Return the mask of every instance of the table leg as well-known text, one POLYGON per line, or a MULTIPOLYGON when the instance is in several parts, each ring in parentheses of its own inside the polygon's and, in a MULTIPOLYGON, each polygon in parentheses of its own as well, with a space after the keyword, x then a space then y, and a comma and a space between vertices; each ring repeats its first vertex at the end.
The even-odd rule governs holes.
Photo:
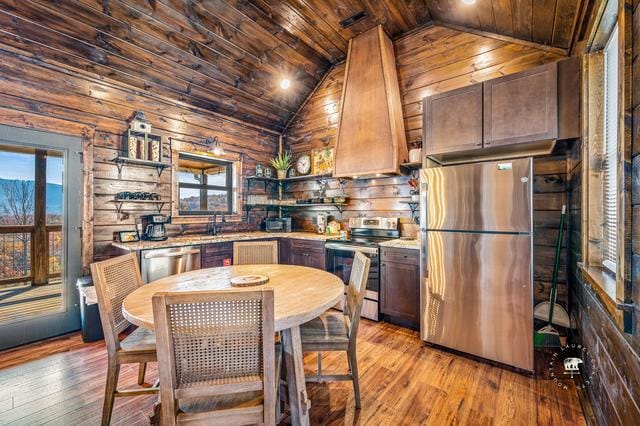
POLYGON ((303 357, 300 330, 299 326, 296 326, 283 331, 284 349, 284 353, 286 365, 287 380, 290 403, 291 418, 293 426, 306 426, 310 424, 309 417, 310 400, 307 397, 303 364, 303 357))

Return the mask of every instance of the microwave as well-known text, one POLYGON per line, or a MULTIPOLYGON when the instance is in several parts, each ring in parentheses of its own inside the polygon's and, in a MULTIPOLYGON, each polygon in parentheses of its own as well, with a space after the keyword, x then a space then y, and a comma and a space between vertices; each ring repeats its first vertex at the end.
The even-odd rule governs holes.
POLYGON ((265 218, 264 224, 264 228, 266 232, 292 232, 291 225, 291 218, 265 218))

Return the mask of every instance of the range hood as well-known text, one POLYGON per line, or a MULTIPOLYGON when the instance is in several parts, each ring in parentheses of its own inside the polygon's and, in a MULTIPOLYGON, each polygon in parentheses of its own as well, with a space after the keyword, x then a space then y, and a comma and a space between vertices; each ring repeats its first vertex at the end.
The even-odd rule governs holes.
POLYGON ((392 42, 380 25, 350 40, 349 44, 342 95, 341 107, 334 162, 334 177, 361 178, 400 174, 400 164, 406 162, 408 158, 401 103, 392 42))

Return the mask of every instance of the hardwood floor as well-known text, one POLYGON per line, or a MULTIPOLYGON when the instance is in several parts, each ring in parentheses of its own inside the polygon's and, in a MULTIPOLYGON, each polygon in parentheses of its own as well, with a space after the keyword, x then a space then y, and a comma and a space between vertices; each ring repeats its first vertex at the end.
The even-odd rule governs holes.
MULTIPOLYGON (((358 353, 362 401, 362 409, 357 412, 354 407, 352 388, 350 382, 308 385, 312 424, 402 425, 407 424, 561 424, 573 425, 585 423, 575 387, 559 388, 549 380, 537 379, 427 346, 420 341, 416 332, 391 325, 363 320, 360 327, 358 353)), ((106 368, 106 350, 103 342, 83 344, 78 333, 0 353, 0 424, 87 424, 99 424, 106 368)), ((147 416, 154 402, 153 396, 116 399, 112 424, 121 425, 147 424, 147 416)), ((323 354, 323 372, 345 371, 348 363, 344 354, 323 354)), ((137 365, 123 366, 120 386, 134 386, 137 376, 137 365)), ((305 368, 311 370, 316 367, 316 354, 308 354, 305 358, 305 368)), ((155 365, 149 365, 146 381, 152 382, 156 376, 155 365)))

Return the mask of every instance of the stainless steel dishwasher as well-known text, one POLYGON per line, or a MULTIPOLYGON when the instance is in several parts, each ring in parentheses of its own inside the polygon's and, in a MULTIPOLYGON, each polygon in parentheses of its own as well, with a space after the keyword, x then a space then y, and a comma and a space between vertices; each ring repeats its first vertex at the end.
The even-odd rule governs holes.
POLYGON ((201 268, 201 251, 200 246, 187 246, 180 247, 146 250, 141 251, 141 271, 143 282, 146 283, 168 276, 199 269, 201 268))

